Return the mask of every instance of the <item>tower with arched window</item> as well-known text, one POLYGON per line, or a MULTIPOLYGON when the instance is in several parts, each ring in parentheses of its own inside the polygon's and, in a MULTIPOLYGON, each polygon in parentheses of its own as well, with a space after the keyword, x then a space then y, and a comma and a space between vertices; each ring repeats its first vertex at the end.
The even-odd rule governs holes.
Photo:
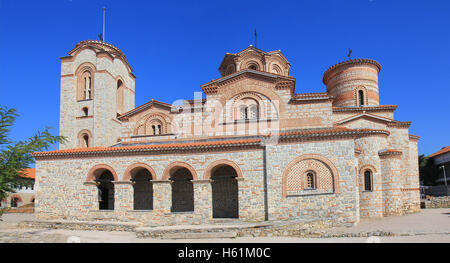
POLYGON ((134 108, 135 97, 134 93, 135 77, 125 55, 116 47, 108 43, 100 41, 88 40, 80 42, 70 51, 68 56, 61 58, 61 97, 60 120, 60 134, 68 138, 68 142, 60 146, 61 149, 94 147, 101 146, 109 146, 117 142, 120 137, 121 121, 117 118, 124 113, 134 108))

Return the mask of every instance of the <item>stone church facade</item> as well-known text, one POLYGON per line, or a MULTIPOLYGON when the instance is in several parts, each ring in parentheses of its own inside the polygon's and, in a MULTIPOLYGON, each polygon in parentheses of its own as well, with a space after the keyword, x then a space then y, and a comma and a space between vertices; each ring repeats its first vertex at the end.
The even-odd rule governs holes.
POLYGON ((266 52, 251 46, 238 53, 227 53, 219 67, 221 77, 201 85, 204 95, 170 104, 154 100, 135 108, 135 75, 123 52, 113 45, 104 42, 88 40, 80 42, 61 61, 61 89, 60 134, 69 138, 58 150, 36 153, 35 214, 40 219, 110 220, 121 221, 138 221, 148 225, 200 224, 212 222, 216 219, 231 218, 248 221, 303 219, 308 220, 326 220, 338 225, 356 223, 362 218, 377 218, 420 211, 417 145, 419 137, 408 133, 410 122, 396 121, 393 116, 397 105, 379 105, 378 74, 382 66, 372 59, 353 59, 339 63, 326 70, 323 77, 326 93, 296 93, 295 78, 289 75, 290 63, 280 51, 266 52))

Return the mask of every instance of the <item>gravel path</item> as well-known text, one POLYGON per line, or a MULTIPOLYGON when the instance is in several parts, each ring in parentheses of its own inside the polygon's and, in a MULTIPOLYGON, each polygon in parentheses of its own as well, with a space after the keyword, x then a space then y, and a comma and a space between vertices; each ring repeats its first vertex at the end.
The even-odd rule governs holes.
POLYGON ((252 238, 248 237, 215 239, 180 239, 174 240, 168 239, 164 240, 158 239, 137 239, 134 232, 123 232, 89 231, 54 229, 23 229, 17 228, 17 223, 26 220, 34 220, 33 214, 4 214, 0 223, 0 243, 64 243, 72 240, 76 242, 89 243, 173 243, 180 242, 184 243, 188 242, 213 243, 228 243, 232 242, 241 243, 281 243, 345 243, 350 242, 354 243, 367 242, 412 243, 418 242, 431 243, 450 243, 450 209, 427 209, 423 210, 419 213, 395 217, 390 217, 374 220, 363 220, 356 226, 335 228, 328 232, 334 234, 347 233, 370 232, 381 231, 394 233, 400 236, 386 237, 366 238, 362 237, 324 238, 302 238, 270 237, 252 238))

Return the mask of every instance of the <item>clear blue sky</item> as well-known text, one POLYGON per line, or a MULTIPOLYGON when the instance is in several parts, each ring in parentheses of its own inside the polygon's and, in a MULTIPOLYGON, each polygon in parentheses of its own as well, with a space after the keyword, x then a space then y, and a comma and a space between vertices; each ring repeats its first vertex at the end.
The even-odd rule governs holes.
POLYGON ((102 6, 107 7, 106 40, 120 48, 126 55, 136 74, 136 107, 154 98, 169 103, 179 99, 192 99, 195 91, 201 91, 200 85, 219 77, 218 67, 226 52, 238 52, 253 43, 253 33, 256 26, 258 35, 258 48, 268 51, 280 49, 291 63, 291 75, 296 78, 296 93, 326 91, 322 81, 323 72, 329 67, 347 59, 347 49, 352 48, 352 58, 370 58, 379 61, 383 67, 379 76, 380 104, 399 104, 394 117, 400 121, 412 121, 409 133, 421 136, 418 152, 428 155, 450 144, 450 1, 429 1, 347 0, 323 1, 310 0, 286 1, 99 1, 78 0, 32 1, 0 0, 0 106, 16 107, 20 115, 12 131, 13 140, 25 140, 47 125, 55 128, 54 133, 58 133, 60 89, 60 57, 67 55, 77 42, 88 39, 96 39, 102 28, 102 6))

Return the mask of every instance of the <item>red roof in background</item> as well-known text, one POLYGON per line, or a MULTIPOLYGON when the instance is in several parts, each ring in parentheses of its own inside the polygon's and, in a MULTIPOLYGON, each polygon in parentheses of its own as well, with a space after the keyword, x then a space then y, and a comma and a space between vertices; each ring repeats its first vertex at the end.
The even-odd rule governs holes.
POLYGON ((21 177, 26 178, 35 179, 35 168, 28 168, 24 170, 23 171, 23 175, 22 173, 21 177))
POLYGON ((440 150, 428 156, 430 157, 434 157, 445 153, 450 152, 450 146, 445 146, 447 147, 444 147, 440 150))

